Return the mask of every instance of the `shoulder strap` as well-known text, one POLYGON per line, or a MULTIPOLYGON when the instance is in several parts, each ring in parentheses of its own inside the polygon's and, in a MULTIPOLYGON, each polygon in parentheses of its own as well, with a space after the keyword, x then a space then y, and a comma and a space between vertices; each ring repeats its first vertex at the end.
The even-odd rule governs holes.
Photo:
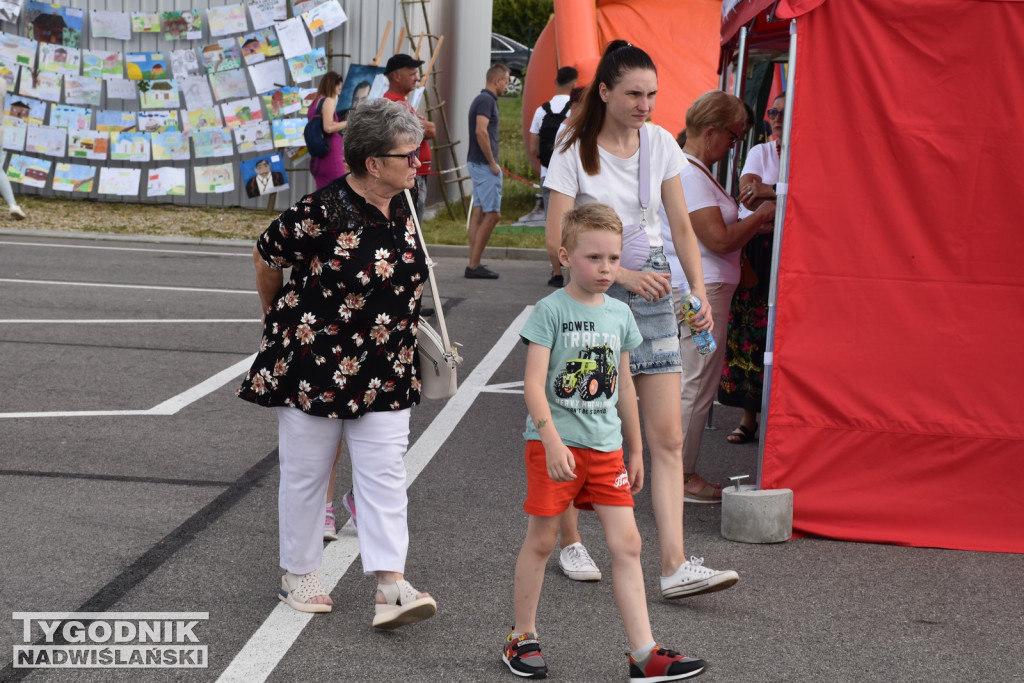
POLYGON ((434 263, 429 256, 421 227, 410 192, 406 189, 404 195, 417 232, 418 237, 425 256, 428 268, 428 277, 438 323, 438 331, 440 332, 446 353, 450 352, 452 345, 449 338, 440 297, 438 292, 433 270, 434 263))
POLYGON ((573 104, 571 100, 568 100, 562 109, 559 115, 564 117, 571 108, 573 104))
POLYGON ((541 106, 544 111, 548 114, 552 114, 553 113, 550 106, 550 102, 548 101, 549 102, 544 102, 541 106))
POLYGON ((717 189, 731 201, 735 201, 724 189, 720 184, 708 171, 703 165, 695 161, 692 165, 696 166, 702 173, 710 179, 717 189))
POLYGON ((651 177, 649 140, 646 122, 640 129, 639 162, 639 199, 642 210, 645 214, 650 201, 650 189, 651 177))

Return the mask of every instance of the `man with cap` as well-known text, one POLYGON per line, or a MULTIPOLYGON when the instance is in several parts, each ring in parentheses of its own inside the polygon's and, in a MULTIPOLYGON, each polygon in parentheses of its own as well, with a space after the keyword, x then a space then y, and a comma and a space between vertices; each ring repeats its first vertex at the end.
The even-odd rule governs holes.
POLYGON ((426 181, 431 169, 431 152, 429 140, 436 138, 436 128, 435 124, 416 112, 406 98, 416 87, 420 79, 419 68, 424 62, 403 53, 397 53, 388 60, 384 72, 390 86, 383 96, 387 99, 404 104, 419 118, 424 130, 424 136, 418 153, 421 165, 417 171, 416 182, 417 189, 416 212, 422 221, 426 196, 426 181))

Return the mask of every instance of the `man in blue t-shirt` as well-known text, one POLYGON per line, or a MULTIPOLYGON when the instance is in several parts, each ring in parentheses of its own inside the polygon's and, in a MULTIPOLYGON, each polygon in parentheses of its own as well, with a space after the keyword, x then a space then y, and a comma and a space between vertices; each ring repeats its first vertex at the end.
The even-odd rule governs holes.
POLYGON ((508 86, 510 73, 508 67, 496 63, 488 69, 486 86, 472 102, 469 112, 469 149, 467 155, 467 165, 473 184, 473 206, 468 229, 469 263, 465 271, 465 277, 475 279, 498 279, 498 274, 480 263, 481 257, 492 232, 499 220, 502 190, 502 173, 498 161, 498 130, 499 120, 497 97, 503 94, 508 86))

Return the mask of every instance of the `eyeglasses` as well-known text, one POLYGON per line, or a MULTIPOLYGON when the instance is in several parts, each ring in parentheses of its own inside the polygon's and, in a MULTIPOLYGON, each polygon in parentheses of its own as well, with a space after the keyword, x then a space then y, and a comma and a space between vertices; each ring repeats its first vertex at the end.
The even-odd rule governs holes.
POLYGON ((410 168, 414 167, 420 156, 420 149, 418 148, 406 154, 380 154, 374 156, 386 158, 402 158, 406 159, 410 168))
POLYGON ((769 109, 766 113, 768 117, 773 119, 779 117, 783 115, 785 111, 784 109, 769 109))
POLYGON ((742 135, 728 129, 722 128, 718 129, 729 134, 730 138, 730 146, 736 145, 740 139, 741 139, 742 135))

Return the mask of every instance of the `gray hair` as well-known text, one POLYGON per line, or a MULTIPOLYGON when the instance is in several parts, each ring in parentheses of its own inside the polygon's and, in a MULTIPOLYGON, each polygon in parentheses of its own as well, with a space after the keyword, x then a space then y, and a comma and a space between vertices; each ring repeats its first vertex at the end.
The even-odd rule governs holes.
POLYGON ((396 146, 406 144, 419 144, 423 138, 423 127, 416 115, 407 106, 382 98, 364 101, 350 112, 347 119, 348 124, 344 134, 344 159, 351 172, 358 177, 363 177, 367 174, 366 160, 372 157, 390 153, 396 146))

